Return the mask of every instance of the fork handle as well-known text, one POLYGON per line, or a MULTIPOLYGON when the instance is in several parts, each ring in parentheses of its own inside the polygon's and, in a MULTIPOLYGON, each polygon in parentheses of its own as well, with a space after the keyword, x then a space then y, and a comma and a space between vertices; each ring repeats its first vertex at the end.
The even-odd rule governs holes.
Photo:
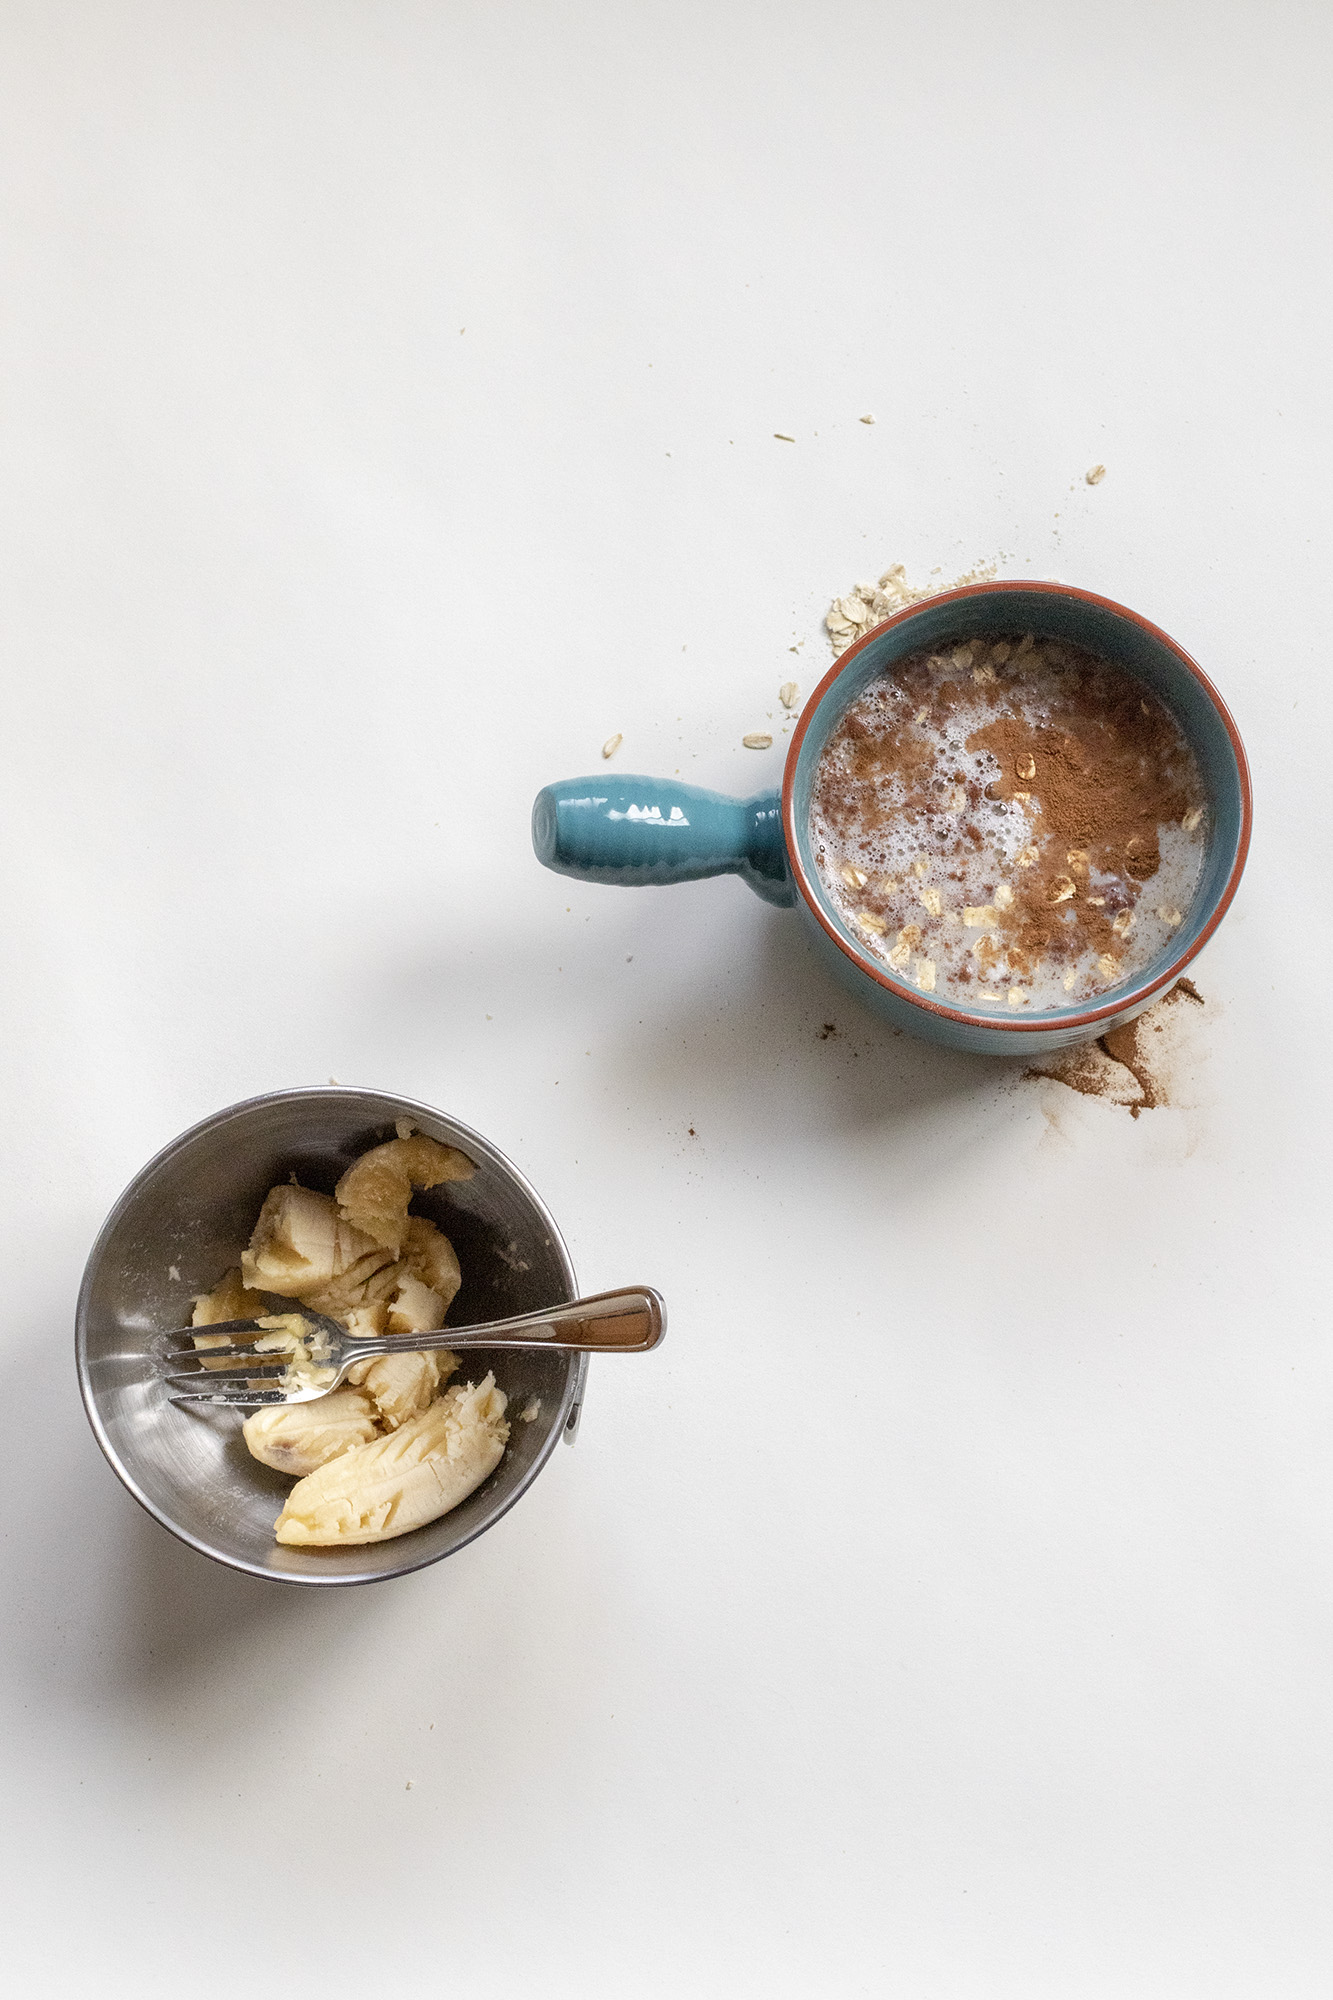
POLYGON ((570 1352, 645 1352, 658 1345, 665 1335, 666 1315, 662 1296, 650 1287, 636 1287, 595 1295, 536 1312, 475 1326, 365 1340, 347 1340, 342 1351, 345 1364, 389 1353, 438 1351, 444 1349, 551 1347, 570 1352))

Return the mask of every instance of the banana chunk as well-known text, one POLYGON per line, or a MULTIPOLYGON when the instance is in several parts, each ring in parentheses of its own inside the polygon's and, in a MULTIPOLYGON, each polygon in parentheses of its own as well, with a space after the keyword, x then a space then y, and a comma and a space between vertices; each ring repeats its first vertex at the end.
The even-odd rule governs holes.
POLYGON ((277 1470, 301 1478, 354 1447, 371 1441, 379 1434, 377 1406, 369 1395, 358 1389, 344 1387, 314 1401, 283 1407, 269 1407, 254 1412, 243 1425, 243 1438, 253 1457, 277 1470))
POLYGON ((349 1330, 360 1335, 433 1331, 443 1326, 447 1311, 461 1284, 460 1266, 449 1240, 433 1224, 422 1218, 410 1217, 402 1258, 386 1263, 353 1287, 346 1280, 304 1296, 305 1303, 346 1321, 349 1330))
POLYGON ((409 1353, 385 1355, 359 1365, 351 1372, 361 1374, 361 1383, 374 1402, 383 1428, 393 1430, 428 1409, 441 1382, 456 1370, 459 1364, 456 1356, 446 1350, 433 1353, 409 1353))
POLYGON ((331 1288, 357 1292, 389 1260, 378 1241, 352 1226, 341 1216, 333 1199, 293 1184, 271 1189, 264 1202, 249 1245, 241 1259, 241 1272, 246 1285, 282 1296, 300 1298, 318 1310, 327 1309, 310 1295, 331 1288))
POLYGON ((444 1302, 440 1294, 415 1277, 405 1274, 401 1279, 389 1303, 386 1318, 386 1329, 389 1334, 408 1334, 434 1331, 443 1327, 445 1315, 444 1302))
MULTIPOLYGON (((245 1287, 241 1270, 238 1266, 231 1268, 212 1291, 196 1296, 193 1306, 191 1326, 196 1329, 235 1319, 257 1318, 266 1312, 265 1302, 259 1293, 245 1287)), ((197 1332, 193 1343, 196 1349, 203 1350, 231 1344, 233 1336, 229 1334, 212 1335, 197 1332)), ((233 1365, 226 1361, 205 1362, 204 1368, 218 1368, 233 1365)))
POLYGON ((337 1183, 335 1197, 341 1219, 398 1258, 408 1235, 408 1206, 414 1188, 430 1188, 446 1182, 471 1178, 476 1168, 463 1152, 418 1134, 399 1138, 373 1148, 354 1162, 337 1183))
MULTIPOLYGON (((229 1270, 213 1290, 197 1296, 193 1302, 192 1328, 202 1328, 228 1320, 260 1317, 267 1309, 262 1296, 245 1285, 240 1266, 229 1270)), ((217 1336, 225 1343, 230 1336, 217 1336)))
POLYGON ((399 1278, 399 1268, 386 1250, 377 1249, 373 1256, 362 1259, 345 1275, 327 1284, 303 1291, 300 1295, 301 1301, 320 1313, 349 1322, 352 1315, 367 1308, 378 1311, 382 1319, 399 1278))
POLYGON ((450 1241, 434 1223, 425 1218, 408 1216, 405 1241, 400 1260, 400 1269, 419 1279, 441 1297, 445 1313, 461 1286, 461 1270, 457 1256, 450 1241))
MULTIPOLYGON (((388 1307, 385 1301, 365 1303, 351 1309, 345 1315, 346 1330, 355 1338, 378 1338, 386 1332, 388 1307)), ((354 1381, 364 1379, 353 1370, 348 1377, 354 1381)), ((356 1364, 363 1369, 370 1364, 356 1364)))
POLYGON ((294 1486, 274 1527, 278 1542, 295 1546, 349 1545, 387 1539, 427 1524, 461 1503, 499 1465, 507 1438, 506 1399, 489 1374, 480 1385, 450 1388, 427 1409, 388 1436, 358 1446, 321 1466, 294 1486))

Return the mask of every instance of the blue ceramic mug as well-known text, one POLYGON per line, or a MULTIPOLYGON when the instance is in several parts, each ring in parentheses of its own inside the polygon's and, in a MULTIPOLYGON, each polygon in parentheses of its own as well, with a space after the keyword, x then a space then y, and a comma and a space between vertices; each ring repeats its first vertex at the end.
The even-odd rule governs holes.
POLYGON ((844 651, 807 702, 788 748, 783 787, 742 801, 671 780, 605 774, 551 785, 537 795, 532 820, 534 849, 542 863, 565 876, 626 886, 662 885, 725 873, 739 873, 765 901, 797 907, 824 961, 859 999, 896 1026, 959 1050, 1029 1056, 1077 1043, 1128 1022, 1176 980, 1218 926, 1238 887, 1250 838, 1252 808, 1247 759, 1234 723, 1213 685, 1180 646, 1141 616, 1101 596, 1056 584, 995 581, 943 594, 894 615, 844 651), (1001 1019, 927 996, 899 978, 848 929, 822 882, 814 859, 810 826, 811 795, 821 754, 847 709, 872 680, 922 648, 939 649, 979 637, 1024 632, 1075 642, 1137 676, 1173 712, 1195 754, 1209 802, 1207 851, 1191 907, 1171 946, 1102 1004, 1069 1006, 1001 1019))

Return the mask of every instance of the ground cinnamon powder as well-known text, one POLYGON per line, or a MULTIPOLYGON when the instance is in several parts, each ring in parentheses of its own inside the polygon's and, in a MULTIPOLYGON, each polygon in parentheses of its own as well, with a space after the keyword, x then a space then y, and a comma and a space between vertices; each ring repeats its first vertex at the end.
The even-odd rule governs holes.
POLYGON ((1142 1111, 1170 1105, 1172 1078, 1163 1032, 1172 1009, 1182 1000, 1200 1008, 1206 1004, 1194 981, 1182 977, 1144 1013, 1088 1044, 1047 1057, 1025 1070, 1026 1078, 1059 1082, 1080 1094, 1122 1104, 1136 1120, 1142 1111), (1130 1077, 1143 1093, 1138 1100, 1126 1100, 1123 1074, 1117 1076, 1117 1069, 1130 1077))
POLYGON ((1165 826, 1202 850, 1203 793, 1197 766, 1176 720, 1134 675, 1068 641, 984 635, 945 652, 912 655, 852 703, 821 758, 813 803, 820 870, 852 923, 918 984, 1014 1005, 1058 1005, 1104 992, 1147 963, 1184 918, 1180 853, 1158 882, 1165 826))
POLYGON ((1032 800, 1040 815, 1041 836, 1034 859, 1015 884, 1015 902, 1002 927, 1026 962, 1045 957, 1064 963, 1089 948, 1114 957, 1130 922, 1139 890, 1160 868, 1159 825, 1181 819, 1194 802, 1198 780, 1179 760, 1179 731, 1162 706, 1144 699, 1135 683, 1089 660, 1072 660, 1058 726, 1030 723, 1018 715, 1003 715, 969 735, 968 748, 989 750, 1001 768, 990 795, 1006 800, 1032 800), (1089 869, 1111 878, 1097 904, 1087 900, 1089 869), (1075 920, 1053 923, 1051 914, 1066 903, 1075 920))

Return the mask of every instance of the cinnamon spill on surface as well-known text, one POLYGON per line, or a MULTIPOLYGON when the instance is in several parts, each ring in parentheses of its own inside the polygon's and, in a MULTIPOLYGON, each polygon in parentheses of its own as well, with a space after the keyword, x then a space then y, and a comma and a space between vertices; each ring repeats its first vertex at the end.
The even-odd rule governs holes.
POLYGON ((1080 1093, 1127 1108, 1136 1120, 1144 1109, 1169 1107, 1171 1100, 1171 1047, 1165 1033, 1171 1014, 1182 999, 1200 1007, 1207 1004, 1192 980, 1182 977, 1157 1001, 1135 1020, 1113 1029, 1093 1042, 1051 1055, 1024 1071, 1026 1078, 1056 1081, 1080 1093))

